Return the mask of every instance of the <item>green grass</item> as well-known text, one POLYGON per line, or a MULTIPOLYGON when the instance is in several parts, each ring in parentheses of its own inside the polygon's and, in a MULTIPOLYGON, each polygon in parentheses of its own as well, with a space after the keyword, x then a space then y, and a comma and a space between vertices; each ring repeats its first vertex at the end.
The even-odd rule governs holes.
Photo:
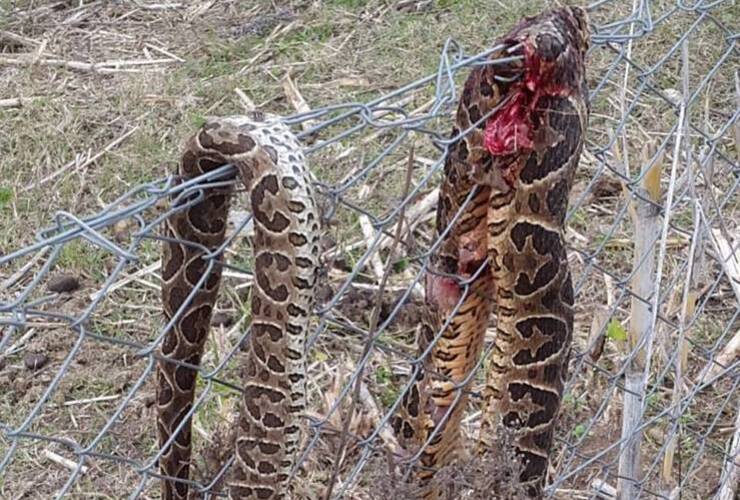
POLYGON ((0 209, 4 208, 12 201, 13 197, 13 192, 11 188, 7 187, 0 187, 0 209))
MULTIPOLYGON (((127 141, 86 170, 94 174, 68 178, 47 203, 37 203, 35 190, 16 200, 19 218, 39 227, 57 207, 79 212, 95 208, 78 198, 79 182, 85 181, 89 190, 113 196, 130 185, 167 174, 159 165, 176 160, 181 138, 201 124, 206 110, 211 114, 239 112, 241 107, 232 90, 242 88, 256 103, 268 101, 275 112, 292 111, 281 97, 280 77, 286 72, 282 65, 301 62, 293 77, 300 87, 303 83, 326 82, 342 76, 365 75, 371 87, 343 89, 314 86, 302 91, 311 106, 366 97, 436 70, 440 48, 447 37, 454 37, 473 50, 483 48, 493 36, 491 30, 474 29, 474 23, 503 27, 523 13, 535 10, 540 3, 531 1, 514 8, 480 10, 479 4, 469 1, 438 3, 428 12, 409 14, 388 9, 382 19, 356 24, 355 15, 382 5, 380 1, 336 0, 321 8, 296 12, 296 27, 268 43, 256 36, 229 37, 212 25, 199 32, 171 32, 171 46, 185 56, 186 63, 169 67, 163 75, 125 75, 100 78, 64 71, 66 77, 83 82, 78 87, 70 86, 61 100, 51 96, 42 72, 21 69, 14 79, 14 85, 27 87, 26 93, 39 94, 43 98, 22 109, 0 111, 14 132, 0 137, 0 146, 11 154, 0 159, 0 175, 20 186, 48 175, 82 151, 97 150, 116 137, 105 124, 117 119, 117 134, 122 133, 121 124, 140 127, 127 141), (267 48, 266 60, 273 69, 261 72, 259 61, 239 74, 246 62, 267 48), (150 102, 146 96, 165 96, 172 99, 150 102), (41 146, 29 150, 28 143, 41 146)), ((2 224, 5 241, 17 226, 12 219, 2 224)))
POLYGON ((102 280, 104 277, 104 262, 110 257, 110 253, 83 240, 73 240, 64 245, 59 256, 57 263, 57 268, 59 271, 77 273, 82 272, 89 273, 94 277, 102 280))
POLYGON ((347 9, 351 9, 356 10, 365 6, 372 2, 368 0, 328 0, 327 5, 341 7, 347 9))

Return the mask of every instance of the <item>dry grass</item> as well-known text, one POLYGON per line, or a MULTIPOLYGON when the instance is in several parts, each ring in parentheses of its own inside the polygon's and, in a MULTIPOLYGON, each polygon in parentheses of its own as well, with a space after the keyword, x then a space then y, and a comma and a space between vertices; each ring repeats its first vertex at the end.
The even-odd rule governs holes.
MULTIPOLYGON (((91 214, 135 185, 165 176, 176 163, 180 142, 210 115, 240 113, 246 105, 238 90, 260 108, 283 114, 295 113, 282 81, 289 74, 311 109, 337 102, 365 101, 435 70, 444 40, 452 36, 472 55, 524 14, 540 11, 547 1, 495 2, 483 9, 480 2, 435 0, 418 11, 396 10, 396 2, 377 0, 179 2, 154 8, 154 2, 0 1, 0 255, 32 242, 35 230, 50 224, 56 211, 91 214)), ((145 379, 117 421, 97 444, 95 451, 141 464, 155 455, 153 383, 148 359, 120 341, 147 344, 161 327, 157 271, 156 266, 109 295, 91 319, 89 329, 110 340, 83 339, 61 383, 28 431, 89 446, 140 377, 145 379)), ((593 155, 584 156, 571 201, 580 205, 568 224, 575 281, 578 286, 575 352, 591 352, 590 340, 610 318, 626 324, 630 301, 618 285, 630 272, 632 259, 631 224, 623 207, 628 200, 616 174, 602 170, 593 155)), ((607 338, 602 356, 592 364, 573 363, 576 380, 565 400, 555 467, 562 473, 618 440, 622 394, 613 390, 625 351, 617 339, 607 338)), ((356 288, 330 316, 333 320, 310 352, 310 406, 318 419, 331 409, 361 353, 376 281, 370 270, 363 270, 355 281, 371 291, 356 288)), ((79 339, 69 328, 41 324, 17 353, 0 359, 0 392, 9 395, 0 402, 0 422, 15 427, 29 414, 79 339), (44 353, 50 361, 38 371, 26 370, 23 359, 27 353, 44 353)), ((399 353, 413 353, 413 331, 419 315, 410 307, 381 338, 365 372, 366 396, 350 429, 355 436, 367 437, 396 399, 410 365, 399 353)), ((720 398, 734 387, 727 376, 692 402, 683 414, 680 449, 686 462, 697 456, 703 479, 686 488, 683 498, 706 498, 718 477, 733 404, 718 415, 720 398)), ((48 459, 47 450, 74 459, 67 446, 24 438, 0 480, 0 497, 49 498, 68 480, 71 470, 48 459)), ((628 165, 631 178, 638 176, 645 142, 659 144, 670 136, 676 113, 652 91, 642 90, 638 69, 631 69, 626 100, 640 97, 625 127, 626 141, 611 148, 615 164, 628 165)), ((689 377, 697 374, 721 333, 738 327, 736 308, 715 263, 704 269, 702 284, 718 284, 704 291, 706 310, 690 328, 689 377)), ((81 276, 82 288, 47 305, 47 310, 81 313, 116 262, 112 255, 86 242, 74 242, 64 247, 55 271, 81 276)), ((89 469, 71 488, 70 498, 124 498, 141 481, 132 464, 104 456, 85 461, 89 469)), ((720 132, 736 107, 732 68, 740 63, 736 51, 695 98, 692 121, 709 134, 720 132)), ((344 197, 378 216, 399 200, 407 150, 404 145, 344 197)), ((311 156, 312 167, 319 179, 333 186, 389 144, 392 134, 377 135, 337 160, 369 132, 311 156)), ((331 414, 302 471, 296 497, 317 499, 325 489, 339 442, 340 412, 331 414)), ((222 439, 233 415, 237 391, 215 382, 195 419, 195 448, 214 450, 213 440, 222 439)), ((619 123, 624 65, 617 65, 594 103, 589 137, 591 150, 608 143, 619 123)), ((739 154, 728 129, 717 143, 714 179, 698 186, 719 200, 733 194, 720 210, 725 221, 740 221, 740 203, 728 159, 739 154)), ((686 196, 675 205, 663 290, 678 289, 694 220, 686 196)), ((359 499, 408 494, 380 451, 372 456, 350 496, 359 499)), ((678 14, 634 46, 633 58, 646 68, 656 63, 697 18, 678 14)), ((691 39, 691 86, 696 87, 723 53, 724 34, 707 22, 691 39)), ((501 456, 448 470, 440 477, 463 487, 454 493, 464 498, 484 498, 501 456)), ((362 241, 357 212, 341 206, 327 229, 327 250, 362 241)), ((205 369, 213 369, 238 342, 244 321, 215 331, 207 347, 205 369)), ((227 278, 218 308, 236 319, 245 311, 249 293, 242 276, 227 278)), ((582 495, 605 470, 613 474, 616 449, 560 486, 582 495)), ((365 249, 358 245, 340 254, 328 272, 325 299, 330 299, 365 249)), ((679 52, 652 74, 650 84, 671 95, 680 90, 679 52)), ((593 89, 618 56, 605 47, 594 51, 589 80, 593 89)), ((419 266, 410 258, 398 261, 389 285, 396 292, 406 286, 419 266)), ((427 248, 428 222, 403 243, 411 258, 427 248)), ((652 394, 648 411, 657 413, 670 403, 670 377, 652 394)), ((665 440, 666 421, 650 427, 646 455, 652 458, 665 440)), ((156 241, 144 241, 137 270, 155 263, 160 249, 156 241)), ((363 450, 352 440, 340 472, 340 481, 360 459, 363 450)), ((197 456, 195 479, 207 480, 214 471, 212 456, 197 456)), ((218 379, 238 384, 239 355, 218 374, 218 379)), ((244 239, 238 241, 228 259, 249 269, 244 239)), ((740 14, 734 5, 713 14, 730 27, 740 14)), ((415 94, 407 109, 423 105, 433 94, 429 87, 415 94)), ((427 143, 417 145, 419 158, 437 158, 427 143)), ((132 228, 124 226, 111 230, 128 243, 132 228)), ((155 480, 144 488, 145 498, 159 497, 155 480)), ((672 321, 678 316, 667 297, 663 313, 672 321)), ((429 166, 420 161, 413 179, 418 183, 429 166)), ((656 15, 667 10, 674 2, 662 1, 654 4, 656 15)), ((465 431, 475 436, 477 419, 470 418, 465 431)), ((701 142, 695 133, 690 142, 697 155, 701 142)), ((396 297, 390 293, 384 305, 386 315, 396 297)), ((11 444, 0 435, 0 456, 11 444)), ((676 331, 663 325, 668 344, 676 331)), ((618 16, 601 11, 595 21, 618 16)), ((674 481, 682 479, 682 464, 676 467, 674 481)), ((146 212, 149 221, 163 204, 146 212)), ((16 268, 0 271, 3 280, 16 268)), ((629 12, 628 1, 617 8, 629 12)))

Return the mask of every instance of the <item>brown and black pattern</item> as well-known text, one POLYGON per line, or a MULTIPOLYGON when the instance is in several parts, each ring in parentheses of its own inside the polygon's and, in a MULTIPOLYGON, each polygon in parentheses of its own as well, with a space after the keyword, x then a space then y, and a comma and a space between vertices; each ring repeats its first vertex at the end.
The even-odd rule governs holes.
MULTIPOLYGON (((252 291, 252 318, 236 442, 236 467, 229 487, 231 497, 247 499, 286 499, 286 484, 296 457, 301 435, 298 417, 305 407, 305 337, 312 308, 318 265, 319 219, 300 146, 287 127, 273 117, 258 112, 247 116, 211 120, 188 141, 179 166, 179 178, 182 182, 227 164, 234 165, 248 193, 254 218, 254 285, 252 291)), ((195 366, 199 364, 220 282, 221 266, 215 260, 210 264, 203 257, 223 244, 231 192, 231 187, 214 187, 177 202, 188 207, 169 217, 166 224, 163 264, 163 301, 166 320, 178 317, 164 338, 157 373, 158 431, 160 446, 164 446, 192 407, 197 371, 171 361, 180 361, 195 366), (184 305, 192 293, 192 301, 184 305)), ((170 479, 162 481, 162 498, 167 499, 186 499, 189 493, 188 481, 191 456, 191 426, 188 420, 160 459, 161 473, 170 479)))
MULTIPOLYGON (((493 302, 493 283, 487 264, 486 232, 491 187, 474 184, 471 165, 486 161, 489 156, 483 146, 483 124, 469 132, 467 136, 451 145, 446 160, 437 209, 435 242, 450 225, 454 224, 430 259, 426 282, 426 303, 424 318, 418 334, 419 353, 423 353, 439 334, 448 319, 449 323, 425 359, 415 382, 405 395, 399 415, 393 419, 394 429, 401 445, 412 454, 422 449, 415 477, 423 485, 422 497, 429 500, 440 498, 440 488, 428 483, 435 472, 455 459, 460 443, 460 420, 467 403, 466 387, 461 384, 468 377, 478 361, 493 302), (460 280, 468 280, 475 277, 467 286, 462 286, 460 280), (473 189, 476 193, 465 203, 473 189)), ((450 138, 460 137, 460 131, 467 131, 501 100, 491 70, 470 75, 450 138), (477 93, 473 87, 489 90, 478 101, 472 102, 477 93)))
MULTIPOLYGON (((498 432, 498 422, 514 433, 515 452, 522 459, 521 478, 533 499, 540 496, 545 480, 554 422, 561 399, 571 338, 573 294, 563 240, 563 225, 571 183, 582 147, 587 115, 584 57, 588 42, 587 22, 584 10, 567 7, 524 20, 498 42, 522 55, 526 47, 552 68, 534 107, 527 114, 534 128, 534 148, 505 156, 493 156, 485 144, 486 119, 449 148, 437 208, 436 235, 441 236, 472 191, 476 192, 433 257, 426 281, 426 318, 419 334, 419 353, 424 351, 447 320, 451 322, 432 349, 393 423, 399 441, 410 454, 422 449, 415 477, 423 485, 421 498, 432 500, 444 495, 441 487, 430 482, 436 471, 452 462, 460 446, 460 421, 467 401, 463 392, 452 409, 464 381, 478 362, 493 300, 498 306, 497 336, 487 381, 485 417, 481 434, 481 451, 486 451, 492 432, 498 432), (454 279, 439 276, 439 272, 464 278, 476 275, 466 292, 454 279), (433 432, 435 437, 424 447, 433 432)), ((468 129, 497 107, 504 106, 527 73, 524 60, 504 65, 481 66, 472 71, 465 84, 452 137, 468 129)), ((509 54, 503 50, 489 56, 493 60, 509 54)))
MULTIPOLYGON (((435 470, 453 459, 459 442, 459 422, 466 405, 467 395, 462 383, 474 367, 480 352, 491 309, 493 291, 491 277, 486 264, 485 232, 490 188, 481 187, 471 201, 467 203, 455 224, 431 259, 429 272, 426 277, 426 307, 418 336, 419 352, 423 353, 433 343, 432 350, 425 359, 415 382, 405 396, 400 415, 394 418, 393 426, 400 443, 410 452, 423 448, 419 461, 418 479, 425 483, 434 474, 435 470), (448 275, 469 278, 476 277, 466 286, 461 286, 458 281, 448 275), (453 311, 452 319, 437 341, 432 343, 453 311), (436 430, 431 442, 423 446, 436 430)), ((437 215, 438 237, 461 208, 470 190, 452 192, 457 183, 445 182, 441 191, 437 215)), ((445 167, 445 177, 455 176, 464 164, 451 159, 445 167)), ((424 498, 437 498, 438 489, 429 487, 424 494, 424 498)), ((458 182, 467 182, 468 176, 462 175, 458 182)), ((459 151, 459 143, 452 148, 459 151)))
POLYGON ((505 164, 513 180, 493 189, 490 206, 488 243, 491 269, 496 288, 497 304, 497 329, 486 386, 487 411, 481 434, 483 446, 500 423, 513 433, 515 452, 521 459, 522 470, 519 478, 531 498, 541 498, 547 475, 548 461, 567 372, 573 325, 573 291, 564 240, 564 223, 570 190, 583 146, 588 117, 588 109, 584 59, 588 44, 587 21, 583 10, 567 8, 524 21, 510 38, 533 48, 536 55, 553 67, 545 85, 551 89, 539 97, 529 118, 535 127, 534 149, 512 158, 494 158, 494 169, 505 164))

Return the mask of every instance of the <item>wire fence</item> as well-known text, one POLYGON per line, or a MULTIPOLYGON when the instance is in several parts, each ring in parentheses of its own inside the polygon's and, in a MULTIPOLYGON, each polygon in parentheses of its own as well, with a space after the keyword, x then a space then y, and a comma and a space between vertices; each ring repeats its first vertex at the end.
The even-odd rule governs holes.
MULTIPOLYGON (((566 235, 577 298, 572 360, 552 458, 548 496, 559 498, 612 498, 618 485, 624 498, 734 498, 740 477, 740 261, 740 196, 740 98, 737 3, 731 0, 684 2, 636 0, 630 5, 604 0, 589 6, 595 27, 588 65, 592 112, 586 147, 571 196, 566 235), (624 462, 635 446, 640 457, 639 467, 624 462)), ((489 51, 470 56, 451 40, 442 51, 437 72, 370 101, 329 106, 285 118, 304 142, 324 213, 323 273, 313 331, 308 340, 308 437, 299 459, 295 497, 319 498, 336 473, 332 498, 380 498, 392 440, 390 421, 422 360, 414 341, 428 259, 436 244, 430 237, 439 180, 461 81, 472 66, 484 64, 489 51), (341 432, 355 388, 360 388, 344 448, 341 432), (391 252, 400 219, 404 221, 397 251, 391 252)), ((157 497, 159 479, 153 396, 158 347, 165 333, 159 304, 160 225, 172 211, 169 201, 233 181, 234 171, 230 165, 183 184, 170 177, 135 187, 90 216, 58 211, 52 225, 38 232, 36 242, 0 257, 0 386, 5 400, 0 409, 0 482, 10 485, 30 472, 50 489, 27 488, 16 498, 74 497, 111 483, 114 497, 157 497), (67 265, 79 253, 95 264, 82 279, 68 274, 67 265)), ((215 468, 210 461, 233 415, 240 388, 240 348, 249 334, 248 295, 251 284, 249 232, 252 220, 236 199, 226 244, 210 258, 223 263, 225 279, 202 365, 193 415, 196 465, 191 487, 206 495, 228 470, 234 457, 220 457, 215 468)), ((463 435, 470 441, 479 426, 485 355, 473 376, 463 435)))

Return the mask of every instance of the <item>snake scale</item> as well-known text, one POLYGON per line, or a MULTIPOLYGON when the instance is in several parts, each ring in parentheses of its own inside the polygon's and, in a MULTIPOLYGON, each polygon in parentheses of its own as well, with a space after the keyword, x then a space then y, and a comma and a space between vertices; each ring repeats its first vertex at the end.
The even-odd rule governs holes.
MULTIPOLYGON (((298 418, 305 406, 305 336, 313 303, 319 256, 319 217, 301 149, 294 135, 275 117, 256 112, 246 116, 215 119, 207 122, 187 143, 178 168, 178 177, 182 183, 227 164, 233 165, 248 193, 254 220, 253 255, 254 280, 251 294, 251 329, 243 371, 244 385, 236 438, 236 463, 228 484, 231 497, 249 499, 285 499, 285 486, 296 457, 301 433, 298 418)), ((232 184, 222 182, 175 199, 176 211, 166 220, 162 295, 166 320, 175 322, 165 335, 157 372, 158 435, 161 447, 162 499, 188 499, 191 450, 191 425, 188 413, 192 409, 197 372, 217 294, 221 276, 220 261, 211 258, 224 241, 232 184), (182 424, 170 447, 166 443, 182 424)))
MULTIPOLYGON (((392 424, 403 447, 420 452, 418 478, 425 499, 440 498, 440 488, 430 483, 436 471, 453 461, 461 445, 460 421, 466 405, 468 379, 478 363, 494 301, 497 305, 497 334, 487 377, 480 449, 491 447, 488 437, 502 424, 514 434, 514 450, 521 462, 520 481, 531 498, 541 497, 567 367, 573 322, 573 291, 562 234, 569 191, 583 145, 588 113, 584 63, 589 38, 585 11, 566 7, 524 20, 500 40, 502 49, 488 56, 492 59, 515 55, 510 63, 475 67, 465 84, 444 169, 436 220, 436 235, 442 239, 432 256, 426 279, 426 312, 419 334, 419 349, 429 352, 392 424)), ((255 223, 251 329, 243 372, 244 386, 235 445, 237 462, 227 484, 232 498, 286 499, 286 484, 295 461, 301 433, 298 417, 305 407, 305 341, 319 265, 319 217, 299 143, 278 118, 254 112, 247 116, 210 120, 188 141, 177 171, 181 183, 231 163, 248 192, 255 223)), ((190 498, 191 421, 197 373, 221 279, 220 248, 224 242, 232 185, 226 181, 177 197, 165 227, 162 296, 168 327, 157 368, 157 400, 163 499, 190 498)))
MULTIPOLYGON (((414 475, 422 486, 420 496, 428 500, 444 497, 444 488, 431 481, 437 471, 454 461, 460 447, 460 422, 466 403, 467 381, 479 360, 493 300, 497 306, 497 328, 486 383, 479 449, 481 453, 493 447, 491 435, 504 431, 512 434, 513 454, 520 459, 518 482, 530 498, 541 498, 546 479, 553 432, 566 377, 573 323, 573 291, 563 236, 568 197, 582 148, 589 113, 585 75, 585 57, 589 43, 588 20, 584 9, 569 6, 524 19, 495 44, 502 48, 489 55, 490 60, 519 55, 513 62, 477 66, 465 82, 451 138, 460 138, 450 146, 445 164, 436 221, 436 236, 443 239, 431 258, 426 278, 426 313, 419 336, 419 350, 423 353, 440 334, 406 394, 393 426, 403 448, 420 454, 414 475)), ((494 491, 492 499, 505 497, 494 491)))

